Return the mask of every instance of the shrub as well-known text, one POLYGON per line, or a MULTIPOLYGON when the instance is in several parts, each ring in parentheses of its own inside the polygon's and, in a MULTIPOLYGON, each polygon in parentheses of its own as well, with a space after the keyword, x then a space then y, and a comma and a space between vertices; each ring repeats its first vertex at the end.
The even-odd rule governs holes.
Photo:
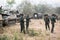
POLYGON ((2 35, 4 36, 0 36, 0 40, 9 40, 9 37, 6 35, 2 35))
POLYGON ((29 36, 38 36, 40 34, 36 32, 37 31, 31 30, 30 29, 29 36))

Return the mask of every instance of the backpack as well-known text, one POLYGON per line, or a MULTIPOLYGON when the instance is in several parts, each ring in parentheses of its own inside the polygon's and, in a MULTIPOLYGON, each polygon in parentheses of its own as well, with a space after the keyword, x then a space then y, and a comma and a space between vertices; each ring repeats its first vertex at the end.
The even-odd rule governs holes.
POLYGON ((52 22, 56 22, 56 19, 53 15, 51 19, 52 22))

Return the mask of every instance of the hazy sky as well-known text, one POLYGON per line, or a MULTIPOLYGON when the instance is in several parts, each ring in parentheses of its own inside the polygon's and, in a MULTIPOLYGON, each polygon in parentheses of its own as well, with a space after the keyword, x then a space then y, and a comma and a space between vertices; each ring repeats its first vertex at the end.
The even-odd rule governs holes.
MULTIPOLYGON (((43 4, 47 4, 55 6, 60 6, 60 0, 27 0, 29 1, 33 4, 40 4, 38 3, 43 4)), ((6 0, 0 0, 0 5, 4 6, 5 4, 6 6, 6 0)), ((23 1, 21 0, 15 0, 16 4, 15 2, 14 7, 17 5, 18 5, 23 1)))

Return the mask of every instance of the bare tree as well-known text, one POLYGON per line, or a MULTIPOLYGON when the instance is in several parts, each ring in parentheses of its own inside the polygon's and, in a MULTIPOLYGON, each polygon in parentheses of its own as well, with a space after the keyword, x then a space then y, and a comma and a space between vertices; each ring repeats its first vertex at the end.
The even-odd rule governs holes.
POLYGON ((26 1, 23 1, 18 7, 18 11, 19 9, 20 13, 22 13, 26 16, 28 13, 31 17, 33 13, 33 6, 30 2, 25 0, 26 1))

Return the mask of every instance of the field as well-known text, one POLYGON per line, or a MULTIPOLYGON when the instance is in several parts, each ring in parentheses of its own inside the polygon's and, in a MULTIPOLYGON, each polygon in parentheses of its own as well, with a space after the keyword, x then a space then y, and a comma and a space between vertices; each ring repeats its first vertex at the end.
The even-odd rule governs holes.
MULTIPOLYGON (((31 19, 31 21, 29 27, 29 33, 27 34, 20 33, 20 25, 21 24, 17 23, 14 25, 3 27, 0 28, 0 40, 60 40, 60 20, 58 20, 55 24, 54 33, 52 33, 48 30, 46 31, 44 24, 44 20, 40 19, 31 19)), ((50 29, 51 27, 51 22, 50 24, 50 29)))

